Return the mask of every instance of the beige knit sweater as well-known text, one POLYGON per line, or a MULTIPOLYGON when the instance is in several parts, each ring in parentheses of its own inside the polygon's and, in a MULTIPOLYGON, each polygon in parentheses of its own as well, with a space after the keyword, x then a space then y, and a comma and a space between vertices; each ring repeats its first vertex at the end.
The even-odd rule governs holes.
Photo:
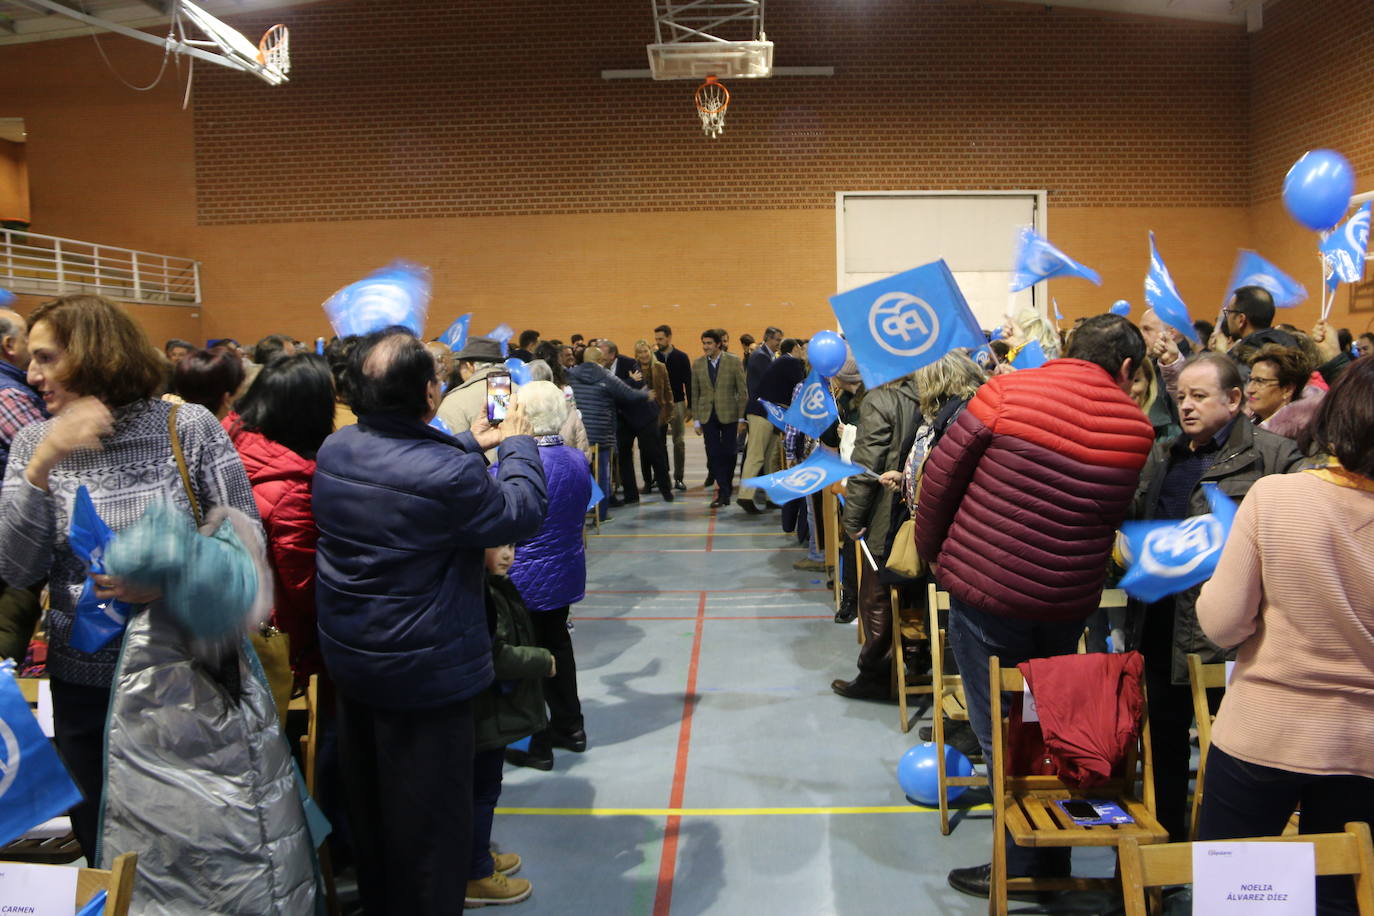
POLYGON ((1241 505, 1215 575, 1204 587, 1196 606, 1199 620, 1208 637, 1222 647, 1239 646, 1237 663, 1213 730, 1213 741, 1228 754, 1255 764, 1309 774, 1351 774, 1374 778, 1374 491, 1341 485, 1311 472, 1263 477, 1254 485, 1241 505))

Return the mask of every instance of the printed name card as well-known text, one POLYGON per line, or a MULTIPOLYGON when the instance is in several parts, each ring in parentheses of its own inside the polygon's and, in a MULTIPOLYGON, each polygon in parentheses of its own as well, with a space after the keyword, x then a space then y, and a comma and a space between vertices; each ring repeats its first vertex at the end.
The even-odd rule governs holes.
POLYGON ((44 735, 50 738, 54 738, 54 712, 51 688, 51 681, 46 678, 38 680, 38 700, 36 710, 36 715, 44 735))
POLYGON ((28 864, 0 861, 0 913, 30 916, 74 916, 78 871, 76 867, 28 864))
POLYGON ((1209 916, 1230 916, 1234 914, 1252 914, 1256 916, 1315 916, 1315 854, 1313 844, 1300 842, 1200 842, 1193 844, 1193 913, 1209 916))

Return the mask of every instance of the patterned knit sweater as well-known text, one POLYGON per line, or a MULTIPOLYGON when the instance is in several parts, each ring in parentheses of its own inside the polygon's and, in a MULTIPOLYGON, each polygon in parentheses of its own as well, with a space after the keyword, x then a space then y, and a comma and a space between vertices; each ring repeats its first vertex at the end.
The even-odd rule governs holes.
MULTIPOLYGON (((116 532, 133 524, 157 495, 165 494, 190 514, 190 507, 172 451, 168 427, 169 402, 142 399, 114 410, 114 429, 99 451, 83 450, 72 453, 50 472, 48 493, 33 487, 23 475, 28 463, 54 421, 49 420, 23 428, 13 442, 0 493, 0 580, 23 586, 48 578, 52 604, 48 619, 48 671, 53 678, 85 686, 110 687, 121 640, 117 639, 91 655, 70 647, 74 609, 86 579, 84 566, 67 545, 70 515, 78 487, 86 484, 98 514, 116 532)), ((186 403, 178 409, 177 429, 202 513, 217 505, 233 506, 257 520, 258 513, 244 468, 225 431, 206 409, 186 403)))

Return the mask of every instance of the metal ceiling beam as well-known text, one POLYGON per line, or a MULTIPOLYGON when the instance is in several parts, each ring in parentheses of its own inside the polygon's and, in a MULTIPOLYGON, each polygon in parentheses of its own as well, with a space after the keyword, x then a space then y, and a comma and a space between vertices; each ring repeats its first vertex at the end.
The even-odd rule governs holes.
MULTIPOLYGON (((163 38, 93 16, 51 0, 9 0, 27 6, 36 6, 46 11, 74 19, 92 26, 164 48, 169 46, 167 41, 163 38)), ((184 54, 229 68, 242 70, 241 66, 221 55, 214 54, 179 42, 171 42, 170 49, 179 54, 184 54)))

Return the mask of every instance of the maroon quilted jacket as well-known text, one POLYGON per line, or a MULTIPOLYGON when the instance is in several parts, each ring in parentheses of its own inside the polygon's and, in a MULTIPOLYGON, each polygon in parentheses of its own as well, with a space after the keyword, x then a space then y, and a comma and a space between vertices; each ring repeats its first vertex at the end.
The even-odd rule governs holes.
POLYGON ((957 598, 988 613, 1042 621, 1085 619, 1098 605, 1116 529, 1124 519, 1155 437, 1152 427, 1139 408, 1100 367, 1082 360, 1058 359, 1038 368, 995 377, 983 386, 954 425, 944 435, 925 464, 915 524, 919 555, 936 563, 938 584, 957 598))

